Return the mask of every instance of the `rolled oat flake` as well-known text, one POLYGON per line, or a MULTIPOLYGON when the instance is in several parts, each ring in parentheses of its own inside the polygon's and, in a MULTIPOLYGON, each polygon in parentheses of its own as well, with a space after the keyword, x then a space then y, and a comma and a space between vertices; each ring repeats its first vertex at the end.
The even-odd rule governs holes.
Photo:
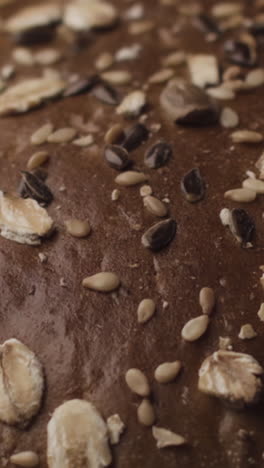
POLYGON ((177 228, 177 224, 175 220, 171 218, 169 218, 154 225, 146 231, 143 235, 141 239, 143 246, 152 250, 157 251, 165 247, 174 239, 176 232, 177 228))
POLYGON ((128 166, 130 162, 127 150, 121 146, 115 145, 106 145, 104 151, 104 157, 109 166, 115 169, 120 171, 124 169, 128 166))
POLYGON ((48 186, 41 179, 41 178, 31 172, 26 171, 22 171, 22 183, 20 188, 20 192, 23 198, 30 198, 34 199, 40 203, 48 204, 53 201, 53 195, 50 190, 48 186))
POLYGON ((173 152, 172 151, 172 146, 167 143, 162 141, 158 141, 160 142, 155 143, 152 147, 147 150, 144 156, 144 162, 147 167, 154 169, 160 168, 166 164, 172 156, 173 152))
POLYGON ((181 182, 181 188, 183 193, 184 193, 186 200, 190 202, 190 203, 194 203, 199 201, 203 199, 205 194, 205 184, 201 176, 200 172, 198 168, 194 168, 186 174, 183 178, 181 182))

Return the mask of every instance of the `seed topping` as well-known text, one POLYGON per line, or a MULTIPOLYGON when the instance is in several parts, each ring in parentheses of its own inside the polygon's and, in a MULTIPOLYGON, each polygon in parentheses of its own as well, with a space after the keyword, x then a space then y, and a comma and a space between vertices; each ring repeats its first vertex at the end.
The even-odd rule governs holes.
POLYGON ((182 367, 182 365, 180 361, 176 361, 172 362, 166 362, 161 364, 156 368, 154 376, 158 383, 165 384, 172 382, 178 375, 182 367))
POLYGON ((140 303, 138 307, 137 314, 138 319, 138 323, 145 323, 151 319, 155 312, 156 307, 155 302, 151 299, 143 299, 140 303))
POLYGON ((157 251, 167 246, 175 237, 177 228, 177 224, 175 220, 170 218, 160 222, 154 225, 145 232, 142 237, 141 240, 143 246, 152 250, 157 251))
POLYGON ((188 321, 183 328, 181 333, 182 337, 185 341, 192 342, 197 340, 202 336, 204 335, 208 327, 209 323, 209 319, 208 315, 204 314, 188 321))
POLYGON ((120 280, 118 276, 114 273, 108 272, 101 272, 85 278, 82 283, 82 284, 85 288, 90 289, 96 291, 103 292, 108 293, 106 292, 111 292, 117 289, 120 285, 120 280))
POLYGON ((137 416, 139 423, 145 426, 152 426, 154 423, 156 418, 153 406, 149 400, 147 399, 143 399, 137 410, 137 416))
POLYGON ((131 391, 135 393, 140 396, 145 397, 149 396, 150 392, 150 387, 147 379, 145 375, 141 370, 135 368, 131 368, 126 372, 125 379, 127 384, 131 391))

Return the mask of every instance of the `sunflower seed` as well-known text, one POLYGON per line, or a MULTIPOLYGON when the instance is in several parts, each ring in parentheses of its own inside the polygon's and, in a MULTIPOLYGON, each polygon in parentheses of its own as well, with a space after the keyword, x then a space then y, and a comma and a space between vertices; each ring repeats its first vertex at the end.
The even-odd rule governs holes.
POLYGON ((241 327, 238 337, 243 340, 246 340, 255 338, 257 335, 257 334, 254 330, 251 324, 246 324, 241 327))
POLYGON ((144 205, 149 212, 154 215, 159 217, 163 217, 167 215, 168 213, 168 209, 166 205, 158 199, 156 197, 150 196, 145 196, 143 200, 144 205))
POLYGON ((157 441, 157 448, 161 449, 162 448, 173 446, 180 446, 186 444, 186 439, 180 435, 173 432, 169 430, 155 426, 153 426, 152 431, 153 436, 156 441, 157 441))
POLYGON ((252 189, 242 188, 238 188, 240 189, 233 189, 226 192, 225 192, 224 196, 225 198, 236 202, 245 203, 251 202, 255 200, 256 198, 256 193, 257 192, 252 189))
POLYGON ((20 9, 12 16, 8 18, 5 24, 5 30, 15 36, 16 41, 22 43, 36 43, 50 38, 53 31, 53 26, 57 25, 61 18, 61 7, 53 3, 27 7, 20 9))
POLYGON ((119 190, 118 189, 114 189, 112 192, 111 197, 112 201, 116 201, 119 200, 121 194, 119 190))
POLYGON ((32 53, 29 49, 22 47, 17 47, 19 48, 15 48, 12 53, 12 57, 15 62, 20 65, 27 66, 33 66, 35 62, 34 57, 32 53))
POLYGON ((234 209, 231 211, 230 224, 230 229, 233 234, 239 242, 246 244, 252 241, 255 231, 255 225, 253 220, 248 215, 245 210, 241 209, 234 209))
POLYGON ((149 32, 155 28, 155 24, 153 21, 149 20, 138 20, 140 21, 136 21, 129 25, 128 30, 129 34, 134 35, 140 35, 149 32))
POLYGON ((184 64, 186 60, 186 55, 184 51, 178 51, 170 54, 163 59, 163 66, 168 67, 178 66, 184 64))
POLYGON ((60 51, 54 48, 46 48, 48 49, 43 49, 40 51, 34 54, 34 62, 40 65, 47 66, 53 65, 57 63, 61 60, 62 57, 60 51))
POLYGON ((216 87, 214 87, 207 89, 207 94, 211 97, 220 100, 231 100, 235 98, 235 94, 233 90, 226 87, 226 82, 225 85, 216 87))
POLYGON ((213 34, 217 37, 221 32, 217 23, 213 18, 205 13, 200 13, 194 20, 194 24, 202 31, 207 34, 213 34))
POLYGON ((264 154, 263 152, 257 161, 255 165, 258 170, 259 170, 260 174, 259 173, 259 177, 262 181, 264 178, 264 154))
POLYGON ((10 458, 9 462, 18 466, 29 468, 39 465, 39 457, 35 452, 29 451, 23 451, 25 452, 20 452, 12 455, 10 458))
POLYGON ((34 132, 31 136, 30 140, 32 145, 40 145, 46 142, 49 135, 53 132, 54 128, 53 124, 47 123, 34 132))
POLYGON ((137 123, 128 129, 125 130, 125 134, 124 138, 122 142, 122 146, 128 151, 130 151, 134 150, 140 146, 141 144, 147 140, 149 136, 149 132, 145 125, 141 123, 137 123))
POLYGON ((244 40, 227 40, 224 45, 224 49, 228 60, 232 63, 246 67, 253 67, 256 63, 256 49, 254 44, 251 44, 244 40))
POLYGON ((94 139, 93 135, 90 134, 76 139, 71 143, 74 144, 76 146, 81 147, 85 147, 90 146, 94 143, 94 139))
POLYGON ((47 141, 50 143, 66 143, 72 141, 75 137, 77 133, 76 129, 70 127, 68 128, 62 128, 57 130, 53 133, 48 136, 47 141))
POLYGON ((7 115, 20 113, 24 113, 33 108, 38 106, 43 102, 51 98, 53 98, 59 95, 63 92, 65 85, 64 81, 61 78, 53 76, 43 76, 42 78, 32 79, 27 79, 9 88, 0 95, 0 115, 7 115))
POLYGON ((49 158, 49 154, 45 151, 40 151, 35 153, 30 157, 30 158, 27 163, 27 167, 30 171, 37 168, 47 162, 49 158))
POLYGON ((154 423, 156 418, 153 406, 149 400, 147 399, 143 399, 141 403, 137 409, 137 416, 139 423, 145 426, 152 426, 154 423))
POLYGON ((215 294, 212 288, 206 287, 205 287, 200 290, 199 297, 199 303, 201 307, 204 314, 210 315, 212 312, 215 306, 215 294))
POLYGON ((170 218, 160 222, 154 225, 146 231, 143 235, 141 239, 143 246, 152 250, 157 251, 167 246, 174 238, 176 234, 177 225, 175 220, 170 218))
POLYGON ((203 336, 207 329, 209 324, 209 319, 208 315, 204 314, 188 321, 183 328, 181 334, 182 338, 186 341, 191 342, 198 340, 201 336, 203 336))
POLYGON ((218 108, 214 101, 201 89, 193 85, 191 85, 185 82, 179 82, 171 81, 162 92, 160 98, 161 107, 162 107, 171 119, 180 124, 188 124, 201 126, 204 125, 208 125, 214 123, 218 120, 218 108))
POLYGON ((242 68, 237 65, 230 65, 223 73, 223 82, 230 81, 241 78, 242 74, 242 68))
POLYGON ((222 111, 220 117, 220 122, 223 128, 235 128, 239 123, 239 117, 237 113, 232 109, 228 107, 224 107, 222 111))
POLYGON ((243 9, 243 5, 239 3, 231 2, 220 2, 213 6, 211 12, 214 17, 219 18, 219 19, 237 15, 237 14, 241 13, 243 9))
POLYGON ((114 124, 113 126, 109 128, 104 137, 104 140, 106 144, 116 144, 121 143, 122 140, 123 142, 124 136, 125 136, 123 127, 119 124, 114 124))
POLYGON ((117 114, 121 115, 125 115, 127 117, 135 117, 139 116, 141 112, 144 108, 146 105, 146 95, 143 91, 139 90, 135 90, 137 91, 132 91, 130 94, 126 95, 116 110, 117 114))
POLYGON ((143 372, 140 370, 135 368, 131 368, 126 372, 125 379, 127 384, 131 391, 135 393, 140 396, 145 397, 149 396, 150 392, 150 387, 147 379, 143 372))
POLYGON ((175 73, 173 69, 167 68, 163 68, 150 76, 148 80, 149 83, 152 84, 161 84, 166 82, 173 77, 175 73))
POLYGON ((256 179, 251 178, 247 178, 249 179, 244 180, 242 184, 245 189, 251 190, 257 193, 258 194, 264 194, 264 181, 256 179))
POLYGON ((148 185, 142 185, 144 186, 140 187, 140 195, 141 197, 145 197, 151 195, 152 195, 152 188, 148 185))
POLYGON ((148 176, 145 174, 141 172, 131 171, 127 171, 120 174, 115 178, 115 182, 119 185, 124 186, 132 186, 137 185, 148 180, 148 176))
POLYGON ((259 309, 257 314, 259 318, 263 323, 264 321, 264 303, 262 303, 259 309))
POLYGON ((86 77, 80 78, 74 81, 68 86, 64 92, 64 97, 70 97, 79 95, 87 92, 91 90, 98 82, 98 77, 95 75, 91 75, 86 77))
POLYGON ((8 80, 14 76, 16 71, 15 68, 15 66, 11 64, 7 64, 6 66, 5 64, 1 70, 1 76, 3 79, 4 80, 8 80))
POLYGON ((36 201, 29 199, 26 200, 19 198, 0 192, 0 224, 1 236, 14 241, 30 245, 38 245, 41 243, 41 239, 48 236, 53 231, 53 222, 44 208, 40 207, 36 201))
POLYGON ((113 105, 117 105, 119 101, 119 98, 116 90, 109 84, 105 82, 102 81, 92 88, 91 94, 97 98, 100 101, 106 104, 113 105))
POLYGON ((126 168, 130 163, 129 157, 128 153, 126 149, 120 146, 116 145, 106 145, 104 151, 104 157, 109 166, 119 171, 120 171, 126 168))
POLYGON ((114 445, 118 444, 121 436, 125 429, 125 425, 118 414, 115 414, 107 418, 107 425, 109 434, 110 442, 113 446, 114 445))
POLYGON ((8 424, 27 423, 39 411, 44 387, 44 379, 42 367, 35 354, 26 346, 18 340, 14 339, 8 339, 1 346, 0 389, 0 420, 8 424))
POLYGON ((156 307, 155 302, 151 299, 143 299, 140 303, 138 307, 137 312, 138 323, 143 324, 141 323, 145 323, 151 319, 155 312, 156 307))
POLYGON ((262 86, 264 83, 264 70, 263 68, 260 68, 253 70, 248 73, 245 79, 245 84, 250 88, 254 88, 252 89, 262 86))
POLYGON ((86 237, 90 234, 91 230, 91 229, 90 225, 88 221, 83 221, 76 219, 71 219, 67 221, 66 220, 65 225, 68 233, 74 237, 81 238, 86 237))
POLYGON ((227 401, 237 407, 242 407, 245 405, 251 404, 257 401, 262 387, 261 376, 263 373, 263 369, 253 357, 247 354, 232 352, 224 350, 220 350, 207 357, 203 363, 199 371, 199 379, 198 386, 199 390, 207 394, 212 395, 227 401))
POLYGON ((89 3, 85 0, 76 0, 67 4, 64 13, 64 23, 70 28, 76 31, 88 31, 91 29, 97 29, 108 28, 112 26, 116 23, 118 18, 118 14, 116 9, 113 5, 108 2, 101 0, 89 0, 89 3))
POLYGON ((107 82, 114 85, 124 85, 129 84, 132 80, 132 74, 128 71, 119 70, 116 70, 112 71, 107 71, 101 74, 101 78, 107 82))
POLYGON ((165 384, 172 382, 178 375, 181 369, 182 365, 180 361, 177 361, 173 362, 166 362, 161 364, 156 368, 154 376, 158 383, 165 384))
POLYGON ((251 144, 259 143, 263 141, 263 137, 261 133, 255 131, 247 130, 237 130, 231 134, 231 138, 234 144, 235 143, 253 143, 251 144))
POLYGON ((40 203, 48 204, 53 201, 53 195, 48 187, 39 177, 32 173, 26 171, 22 171, 22 180, 21 193, 24 198, 32 198, 40 203))
POLYGON ((146 166, 150 168, 155 169, 159 168, 165 165, 173 155, 172 148, 168 143, 161 141, 156 143, 153 146, 147 150, 144 156, 144 162, 146 166))
POLYGON ((186 174, 183 178, 181 182, 181 188, 183 193, 184 193, 186 200, 190 202, 190 203, 194 203, 199 201, 203 199, 205 194, 205 184, 201 176, 199 169, 195 168, 194 168, 186 174))
POLYGON ((109 68, 113 65, 114 61, 114 58, 112 54, 108 52, 102 52, 97 58, 95 62, 95 68, 100 71, 103 71, 109 68))
POLYGON ((141 53, 142 47, 140 44, 132 44, 132 45, 128 47, 124 47, 118 50, 115 55, 115 58, 117 62, 126 61, 131 61, 137 59, 141 53))
POLYGON ((64 403, 55 410, 48 424, 48 438, 47 459, 49 468, 68 467, 74 467, 81 466, 85 468, 91 467, 100 468, 110 465, 112 458, 108 442, 108 429, 105 422, 95 407, 88 401, 78 399, 74 399, 64 403))
POLYGON ((131 21, 142 19, 144 15, 144 6, 140 3, 136 3, 127 9, 124 14, 124 19, 131 21))
POLYGON ((214 55, 204 54, 198 54, 194 55, 190 55, 187 61, 190 75, 192 83, 197 86, 201 88, 206 88, 204 87, 216 85, 220 82, 219 68, 217 60, 214 55))
POLYGON ((108 272, 101 272, 85 278, 82 283, 82 285, 86 288, 96 291, 103 292, 110 292, 116 290, 120 285, 120 280, 118 276, 114 273, 108 272))

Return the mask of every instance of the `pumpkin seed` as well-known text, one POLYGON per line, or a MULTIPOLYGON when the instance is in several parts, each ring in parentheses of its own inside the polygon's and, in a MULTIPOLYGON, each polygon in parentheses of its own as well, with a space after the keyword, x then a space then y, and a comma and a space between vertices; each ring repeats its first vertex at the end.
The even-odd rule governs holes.
POLYGON ((18 466, 29 468, 39 465, 39 457, 35 452, 31 451, 23 451, 25 452, 20 452, 12 455, 10 458, 10 463, 14 464, 18 466))
POLYGON ((255 192, 259 194, 264 194, 264 181, 256 179, 251 178, 247 178, 249 179, 244 180, 242 184, 244 188, 255 192))
POLYGON ((252 189, 242 188, 238 188, 240 189, 233 189, 226 192, 225 192, 224 196, 226 199, 230 199, 230 200, 242 203, 246 203, 254 201, 256 198, 256 193, 257 192, 252 189))
POLYGON ((109 128, 104 137, 104 140, 106 144, 112 144, 112 145, 120 143, 122 140, 123 142, 124 136, 125 136, 123 127, 119 124, 114 124, 113 126, 109 128))
POLYGON ((104 157, 109 166, 119 171, 120 171, 126 168, 130 163, 129 157, 128 153, 126 149, 120 146, 116 145, 106 145, 105 149, 104 150, 104 157))
POLYGON ((149 177, 147 175, 141 172, 131 171, 127 171, 120 174, 115 178, 115 182, 119 185, 124 186, 134 186, 146 181, 149 177))
POLYGON ((73 140, 77 133, 76 129, 70 127, 68 128, 63 128, 59 129, 53 133, 48 136, 47 141, 50 143, 65 143, 69 142, 73 140))
POLYGON ((145 323, 151 319, 155 312, 156 307, 155 302, 151 299, 143 299, 140 303, 138 307, 137 312, 138 323, 143 324, 141 323, 145 323))
POLYGON ((139 116, 141 112, 146 105, 146 95, 143 91, 139 90, 135 90, 137 91, 132 91, 130 94, 126 95, 116 110, 117 114, 121 115, 125 115, 127 117, 135 117, 139 116))
POLYGON ((204 90, 186 82, 181 82, 173 80, 166 87, 162 92, 160 98, 160 102, 162 107, 171 119, 177 123, 186 125, 188 124, 201 126, 215 123, 218 119, 219 112, 218 107, 212 99, 208 96, 204 90))
POLYGON ((200 290, 199 297, 199 303, 201 307, 204 314, 210 315, 212 312, 215 306, 215 294, 213 289, 208 287, 205 287, 200 290))
POLYGON ((238 337, 243 340, 246 340, 254 338, 258 335, 257 334, 253 328, 251 324, 246 324, 241 327, 238 337))
POLYGON ((149 212, 154 215, 159 217, 163 217, 167 215, 168 211, 168 209, 166 205, 158 199, 156 197, 150 196, 145 196, 143 200, 144 205, 149 212))
POLYGON ((137 410, 137 416, 139 423, 145 426, 152 426, 154 423, 156 418, 153 406, 149 400, 147 399, 143 399, 137 410))
POLYGON ((53 132, 54 128, 54 127, 52 124, 48 123, 46 124, 45 124, 33 133, 30 140, 32 145, 40 145, 46 142, 49 135, 53 132))
POLYGON ((205 184, 201 176, 200 172, 198 168, 194 168, 186 174, 183 178, 181 182, 181 188, 183 193, 184 193, 186 200, 190 202, 190 203, 194 203, 199 201, 203 199, 205 194, 205 184))
POLYGON ((45 151, 40 151, 35 153, 29 158, 29 159, 27 163, 27 167, 30 171, 37 168, 45 163, 49 158, 49 154, 45 151))
POLYGON ((152 250, 156 251, 161 249, 165 247, 174 239, 176 232, 177 226, 176 221, 170 218, 164 221, 162 221, 154 225, 146 231, 143 235, 141 239, 143 246, 152 250))
POLYGON ((65 225, 68 233, 74 237, 81 238, 86 237, 90 234, 91 230, 91 229, 90 225, 88 221, 83 221, 76 219, 71 219, 67 221, 66 220, 65 225))
POLYGON ((140 396, 145 397, 149 396, 150 392, 150 387, 147 379, 144 373, 140 370, 135 368, 131 368, 126 372, 125 379, 127 384, 131 391, 135 393, 140 396))
POLYGON ((153 146, 147 150, 144 156, 144 162, 146 166, 150 168, 155 169, 159 168, 165 165, 172 156, 173 154, 171 145, 165 142, 161 141, 156 143, 153 146))
POLYGON ((206 331, 208 327, 209 323, 209 319, 208 315, 204 314, 188 321, 183 328, 181 334, 182 338, 186 341, 191 342, 198 340, 206 331))
POLYGON ((120 280, 118 276, 114 273, 108 272, 101 272, 88 277, 83 280, 82 285, 86 288, 96 291, 103 292, 110 292, 116 290, 120 285, 120 280))
POLYGON ((158 383, 165 384, 172 382, 178 375, 181 369, 182 365, 180 361, 177 361, 173 362, 166 362, 161 364, 156 368, 154 376, 158 383))
POLYGON ((23 198, 32 198, 41 203, 48 204, 53 201, 53 195, 48 187, 39 177, 32 173, 26 171, 22 171, 22 184, 20 188, 23 198))
POLYGON ((125 134, 124 138, 122 142, 122 146, 128 151, 130 151, 134 150, 140 146, 141 144, 147 140, 149 136, 149 132, 145 125, 141 123, 137 123, 128 129, 125 130, 125 134))

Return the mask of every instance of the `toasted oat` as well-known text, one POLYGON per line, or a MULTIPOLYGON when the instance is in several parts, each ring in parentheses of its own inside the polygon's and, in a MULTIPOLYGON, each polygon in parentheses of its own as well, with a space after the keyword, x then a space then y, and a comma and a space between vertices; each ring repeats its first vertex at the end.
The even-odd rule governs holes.
POLYGON ((97 58, 95 62, 95 68, 99 71, 103 71, 109 68, 113 65, 114 61, 114 59, 113 55, 109 52, 102 52, 97 58))
POLYGON ((156 72, 149 77, 148 82, 151 84, 161 84, 166 82, 173 77, 175 73, 173 69, 169 68, 164 68, 156 72))
POLYGON ((87 237, 90 233, 91 231, 91 227, 88 221, 83 221, 76 219, 70 219, 65 222, 65 225, 68 233, 74 237, 81 238, 87 237))
POLYGON ((245 189, 254 191, 255 192, 258 194, 264 194, 264 181, 256 179, 257 178, 246 178, 248 179, 244 180, 242 184, 245 189))
POLYGON ((116 108, 117 114, 124 115, 128 117, 135 117, 139 116, 141 112, 146 105, 146 94, 142 91, 140 90, 136 90, 125 96, 120 105, 116 108))
POLYGON ((172 382, 178 375, 182 367, 182 365, 180 361, 177 361, 173 362, 166 362, 161 364, 156 368, 155 373, 155 378, 158 382, 162 384, 166 384, 172 382))
POLYGON ((47 137, 47 141, 50 143, 66 143, 72 141, 75 137, 77 133, 76 129, 75 129, 71 127, 65 127, 67 128, 62 128, 57 130, 53 133, 52 133, 47 137))
POLYGON ((143 399, 137 410, 137 416, 139 423, 145 426, 152 426, 154 423, 156 418, 153 406, 149 400, 147 399, 143 399))
POLYGON ((234 143, 243 143, 254 144, 259 143, 263 141, 263 135, 260 133, 255 131, 247 130, 237 130, 230 135, 233 142, 234 143))
POLYGON ((254 201, 256 198, 256 193, 257 192, 252 189, 244 188, 237 188, 239 189, 234 189, 226 191, 224 195, 225 198, 236 202, 244 203, 248 203, 254 201))
POLYGON ((23 47, 18 47, 14 49, 12 53, 12 57, 15 62, 20 65, 27 66, 33 66, 35 62, 35 60, 33 54, 30 49, 23 47))
POLYGON ((39 465, 39 457, 36 452, 30 451, 23 451, 25 452, 20 452, 12 455, 9 460, 12 464, 23 467, 29 468, 34 467, 39 465))
POLYGON ((183 328, 181 333, 182 337, 185 341, 192 342, 198 340, 206 331, 208 327, 209 323, 209 319, 208 315, 204 314, 188 321, 183 328))
POLYGON ((27 163, 27 167, 31 172, 34 168, 35 169, 44 164, 48 161, 49 157, 49 154, 45 151, 40 151, 35 153, 30 157, 30 158, 27 163))
POLYGON ((156 307, 155 302, 151 299, 143 299, 140 303, 138 307, 137 312, 138 323, 145 323, 150 320, 153 315, 154 315, 156 307))
POLYGON ((246 324, 241 327, 238 337, 243 340, 251 339, 256 337, 257 335, 257 334, 253 328, 251 324, 246 324))
POLYGON ((29 348, 19 341, 15 339, 9 339, 2 344, 0 351, 1 355, 0 378, 0 420, 8 424, 26 423, 39 411, 44 385, 44 379, 42 367, 36 356, 29 348))
POLYGON ((40 244, 42 239, 50 234, 53 229, 53 222, 46 210, 39 205, 36 201, 29 198, 25 199, 20 198, 0 192, 0 222, 1 236, 14 241, 30 245, 36 245, 40 244))
POLYGON ((199 303, 201 307, 204 314, 210 315, 212 312, 215 306, 216 299, 215 298, 215 294, 213 289, 208 287, 205 287, 200 290, 199 297, 199 303))
POLYGON ((149 396, 150 392, 150 387, 147 379, 145 375, 141 370, 133 368, 131 368, 126 372, 125 379, 127 384, 131 391, 135 393, 140 396, 145 397, 149 396))
POLYGON ((60 77, 53 75, 46 75, 41 78, 31 79, 27 79, 9 88, 0 95, 0 115, 7 115, 20 113, 24 113, 40 104, 46 100, 57 96, 61 94, 65 87, 65 82, 60 77))
POLYGON ((116 290, 120 285, 120 280, 118 276, 114 273, 108 272, 101 272, 85 278, 82 283, 82 285, 86 288, 96 291, 103 292, 107 293, 116 290))
POLYGON ((141 172, 131 171, 125 171, 120 174, 115 178, 115 182, 119 185, 124 186, 132 186, 137 185, 148 180, 148 176, 145 174, 141 172))
POLYGON ((263 373, 263 369, 253 357, 247 354, 220 350, 207 357, 203 363, 199 371, 199 378, 198 387, 200 391, 223 399, 237 406, 242 406, 253 403, 257 400, 262 387, 262 383, 260 377, 263 373))
POLYGON ((121 436, 125 429, 125 425, 118 414, 115 414, 107 418, 107 425, 109 434, 110 442, 113 446, 114 445, 118 444, 121 436))
POLYGON ((45 124, 34 132, 31 136, 30 140, 32 145, 40 145, 46 142, 49 135, 53 132, 54 128, 54 127, 52 124, 48 123, 46 124, 45 124))
POLYGON ((85 0, 76 0, 67 4, 64 13, 64 22, 67 26, 76 31, 84 31, 92 29, 103 28, 107 28, 114 25, 118 18, 118 13, 115 7, 111 3, 101 0, 89 0, 89 3, 85 0))
POLYGON ((169 430, 155 426, 153 426, 152 431, 153 436, 157 442, 157 446, 159 449, 168 447, 173 446, 180 446, 186 444, 186 439, 180 435, 173 432, 169 430))
POLYGON ((239 122, 239 117, 237 113, 232 109, 229 107, 225 107, 222 111, 220 117, 220 122, 223 128, 234 128, 238 126, 239 122))
POLYGON ((65 402, 55 410, 48 424, 48 439, 47 458, 49 468, 70 467, 87 467, 102 468, 108 466, 111 462, 112 458, 108 442, 108 429, 105 422, 95 407, 88 401, 77 399, 65 402))
POLYGON ((85 147, 90 146, 94 143, 94 139, 93 135, 89 134, 90 135, 83 136, 72 141, 72 144, 79 147, 85 147))
POLYGON ((193 55, 189 55, 187 61, 190 75, 192 83, 197 86, 203 88, 209 85, 216 85, 220 82, 219 68, 217 60, 214 55, 204 54, 197 54, 193 55))
POLYGON ((129 84, 132 80, 132 75, 129 71, 123 70, 116 70, 112 71, 105 71, 105 72, 101 74, 102 79, 113 85, 124 85, 129 84))
POLYGON ((141 20, 133 22, 129 25, 128 30, 129 34, 134 35, 139 35, 152 31, 155 27, 155 23, 151 20, 141 20))

